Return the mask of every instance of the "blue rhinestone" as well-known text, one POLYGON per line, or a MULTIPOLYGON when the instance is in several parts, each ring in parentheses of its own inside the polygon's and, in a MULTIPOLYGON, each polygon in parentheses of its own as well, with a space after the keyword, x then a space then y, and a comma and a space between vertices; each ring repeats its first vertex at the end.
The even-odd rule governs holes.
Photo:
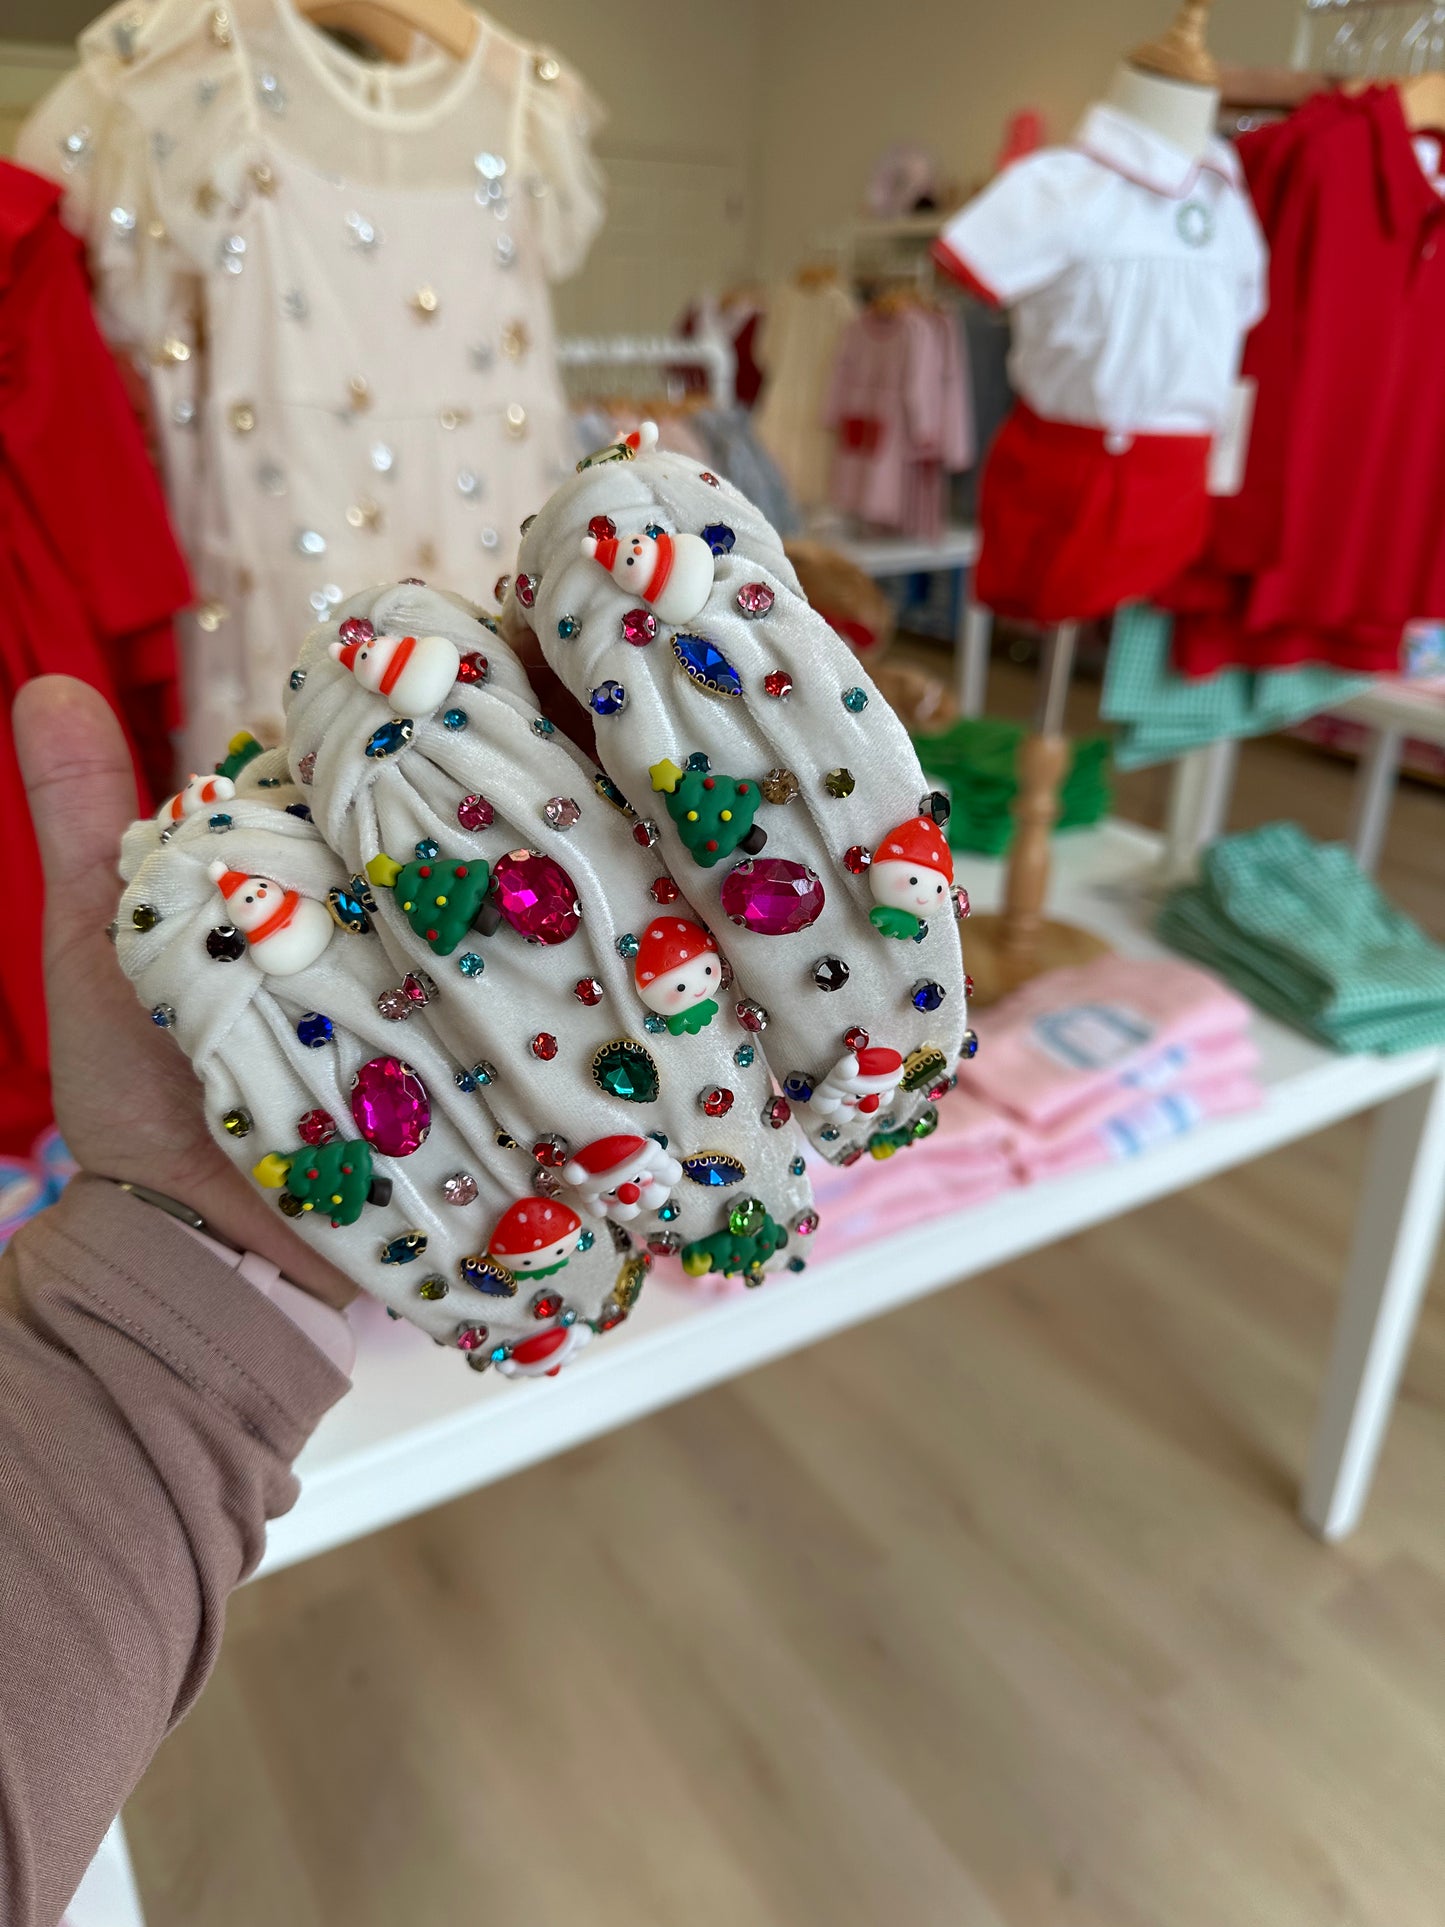
POLYGON ((470 978, 480 977, 485 968, 485 961, 479 954, 472 952, 466 952, 458 959, 458 967, 463 974, 470 978))
POLYGON ((495 1081, 496 1073, 494 1067, 485 1060, 480 1060, 471 1068, 471 1074, 477 1084, 485 1086, 495 1081))
POLYGON ((515 1296, 517 1289, 516 1279, 510 1272, 487 1258, 469 1256, 461 1260, 460 1269, 463 1282, 488 1295, 503 1297, 515 1296))
POLYGON ((660 1207, 657 1214, 660 1220, 670 1223, 675 1221, 681 1216, 681 1208, 676 1200, 669 1199, 664 1205, 660 1207))
POLYGON ((913 986, 911 993, 911 1002, 916 1009, 926 1013, 935 1011, 941 1006, 946 994, 943 986, 928 980, 921 980, 913 986))
POLYGON ((655 540, 665 533, 664 529, 660 524, 654 523, 648 523, 645 528, 645 532, 648 537, 655 540))
POLYGON ((474 1092, 478 1088, 476 1079, 468 1071, 462 1070, 454 1073, 454 1081, 458 1089, 464 1093, 474 1092))
POLYGON ((972 1060, 978 1053, 978 1039, 976 1034, 971 1028, 964 1033, 960 1050, 960 1055, 967 1060, 972 1060))
POLYGON ((821 1140, 831 1142, 836 1141, 841 1134, 836 1126, 826 1126, 819 1134, 821 1140))
POLYGON ((442 721, 445 727, 453 731, 461 730, 467 726, 468 718, 467 713, 459 708, 453 707, 443 712, 442 721))
POLYGON ((229 814, 218 813, 211 816, 208 820, 208 827, 212 832, 221 833, 228 831, 233 827, 233 819, 229 814))
POLYGON ((582 625, 579 619, 570 614, 565 614, 557 621, 557 632, 560 640, 567 641, 573 639, 581 632, 582 625))
POLYGON ((686 767, 688 771, 706 774, 710 771, 711 766, 709 757, 706 753, 698 751, 690 754, 687 760, 686 767))
POLYGON ((806 1170, 805 1161, 800 1157, 795 1157, 792 1161, 789 1168, 792 1175, 800 1177, 804 1175, 806 1170))
POLYGON ((672 637, 672 648, 680 665, 696 685, 715 695, 730 699, 741 695, 742 683, 736 670, 717 646, 705 638, 680 632, 672 637))
POLYGON ((795 1073, 784 1079, 782 1088, 785 1096, 793 1103, 804 1104, 809 1102, 813 1094, 813 1082, 807 1074, 795 1073))
POLYGON ((368 759, 380 759, 396 754, 411 741, 415 726, 410 718, 393 718, 375 730, 367 740, 364 753, 368 759))
POLYGON ((602 716, 616 714, 624 708, 627 699, 624 686, 618 681, 610 679, 603 682, 590 692, 589 702, 595 713, 602 716))
POLYGON ((306 672, 298 667, 290 671, 289 684, 292 691, 299 691, 304 685, 306 678, 306 672))
POLYGON ((638 939, 633 933, 625 933, 616 940, 616 948, 619 955, 625 959, 633 959, 639 954, 640 944, 638 939))
POLYGON ((440 854, 440 847, 433 839, 425 838, 415 844, 415 856, 419 861, 428 862, 436 860, 440 854))
POLYGON ((309 806, 299 803, 285 806, 285 812, 305 822, 312 822, 312 815, 309 806))
POLYGON ((921 919, 917 930, 914 934, 912 940, 917 944, 921 944, 926 938, 928 934, 928 925, 926 921, 921 919))
POLYGON ((154 1006, 150 1013, 153 1024, 164 1029, 172 1027, 176 1021, 176 1013, 174 1007, 168 1004, 162 1003, 154 1006))
POLYGON ((595 1233, 590 1230, 584 1230, 579 1237, 577 1247, 579 1254, 591 1250, 596 1242, 595 1233))
POLYGON ((428 1240, 425 1234, 411 1231, 383 1244, 380 1255, 382 1264, 409 1264, 425 1252, 428 1240))
POLYGON ((551 737, 555 732, 555 724, 548 719, 540 716, 534 719, 532 726, 533 732, 542 737, 551 737))
POLYGON ((716 557, 730 553, 735 544, 735 534, 731 527, 722 523, 714 523, 705 526, 701 532, 701 539, 708 544, 716 557))
POLYGON ((269 788, 282 786, 280 777, 269 777, 267 778, 258 779, 258 787, 264 787, 269 788))
POLYGON ((842 692, 841 699, 845 708, 852 713, 856 714, 862 712, 866 708, 868 701, 868 695, 861 687, 853 686, 842 692))
POLYGON ((722 1188, 736 1183, 746 1176, 746 1168, 739 1159, 723 1153, 697 1153, 682 1160, 684 1173, 689 1180, 708 1188, 722 1188))
POLYGON ((509 1349, 503 1345, 494 1348, 490 1354, 491 1362, 500 1363, 506 1360, 510 1356, 509 1349))
POLYGON ((633 814, 631 807, 624 795, 612 780, 600 771, 594 775, 594 786, 598 794, 619 810, 629 815, 633 814))
POLYGON ((733 1055, 735 1064, 742 1069, 750 1068, 755 1060, 755 1047, 750 1043, 744 1043, 737 1048, 733 1055))
POLYGON ((296 1023, 296 1033, 299 1040, 306 1047, 315 1049, 322 1047, 332 1040, 334 1029, 332 1020, 323 1014, 311 1012, 303 1015, 296 1023))
POLYGON ((653 1131, 648 1134, 651 1138, 659 1144, 662 1149, 667 1150, 669 1145, 669 1140, 666 1133, 659 1131, 653 1131))
POLYGON ((793 1273, 800 1273, 806 1269, 806 1260, 795 1256, 788 1261, 787 1269, 793 1273))
MULTIPOLYGON (((568 1307, 563 1309, 559 1316, 559 1322, 564 1328, 572 1326, 577 1321, 577 1314, 575 1309, 568 1307)), ((579 1238, 579 1249, 581 1249, 579 1238)))
POLYGON ((643 1020, 644 1028, 648 1034, 659 1035, 666 1031, 666 1020, 656 1013, 648 1013, 643 1020))

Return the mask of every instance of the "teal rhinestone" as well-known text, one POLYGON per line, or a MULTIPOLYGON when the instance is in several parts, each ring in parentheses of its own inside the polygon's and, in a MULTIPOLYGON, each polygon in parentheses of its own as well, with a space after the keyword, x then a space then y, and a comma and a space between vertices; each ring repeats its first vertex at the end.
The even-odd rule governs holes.
POLYGON ((418 860, 426 862, 435 860, 440 854, 440 847, 434 840, 427 838, 418 842, 415 846, 415 855, 418 860))
POLYGON ((857 685, 843 691, 841 699, 845 708, 850 712, 855 714, 860 713, 866 708, 868 701, 867 692, 857 685))
POLYGON ((466 952, 458 959, 458 967, 463 974, 470 978, 480 977, 485 968, 485 961, 479 954, 472 952, 466 952))
POLYGON ((558 621, 556 629, 560 640, 567 641, 573 639, 580 633, 582 625, 579 619, 570 614, 564 614, 558 621))
POLYGON ((734 1063, 741 1069, 751 1068, 755 1060, 755 1047, 749 1043, 744 1043, 737 1048, 733 1054, 734 1063))
POLYGON ((579 1235, 577 1247, 577 1251, 581 1253, 591 1250, 596 1242, 595 1233, 590 1230, 584 1230, 579 1235))
POLYGON ((799 1177, 804 1176, 806 1168, 805 1161, 800 1157, 795 1157, 790 1164, 790 1171, 792 1175, 799 1177))
POLYGON ((656 1035, 664 1033, 667 1028, 666 1020, 656 1013, 648 1013, 644 1019, 644 1027, 648 1034, 656 1035))
POLYGON ((620 956, 629 960, 633 959, 638 955, 640 948, 640 941, 633 933, 625 933, 616 940, 616 948, 620 956))
POLYGON ((534 719, 532 726, 533 732, 542 737, 551 737, 555 732, 555 726, 549 719, 540 716, 534 719))
POLYGON ((468 718, 467 713, 459 708, 453 707, 443 712, 442 721, 445 727, 453 731, 461 730, 467 726, 468 718))

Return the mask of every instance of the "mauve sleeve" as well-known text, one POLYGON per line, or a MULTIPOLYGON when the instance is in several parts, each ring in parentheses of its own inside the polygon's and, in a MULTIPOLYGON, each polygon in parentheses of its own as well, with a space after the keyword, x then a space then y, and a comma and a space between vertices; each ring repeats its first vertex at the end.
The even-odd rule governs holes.
POLYGON ((295 1503, 294 1456, 349 1382, 286 1316, 174 1221, 101 1180, 78 1178, 58 1203, 22 1229, 0 1261, 0 1917, 8 1927, 54 1927, 108 1826, 167 1732, 193 1704, 216 1658, 228 1594, 261 1557, 266 1522, 295 1503))

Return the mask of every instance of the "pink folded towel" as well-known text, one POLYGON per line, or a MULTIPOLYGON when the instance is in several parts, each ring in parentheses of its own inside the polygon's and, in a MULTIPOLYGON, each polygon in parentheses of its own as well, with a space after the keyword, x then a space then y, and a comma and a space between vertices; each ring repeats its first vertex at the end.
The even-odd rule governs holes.
POLYGON ((1020 1182, 1028 1184, 1140 1155, 1171 1137, 1181 1135, 1208 1120, 1254 1108, 1263 1100, 1263 1090, 1249 1068, 1234 1070, 1121 1106, 1107 1119, 1075 1132, 1034 1133, 1020 1127, 1014 1153, 1020 1182))
POLYGON ((1001 1112, 1041 1131, 1087 1114, 1102 1096, 1114 1103, 1120 1090, 1152 1091, 1182 1084, 1201 1069, 1201 1059, 1247 1033, 1251 1013, 1247 1004, 1207 972, 1178 960, 1141 960, 1109 955, 1083 966, 1042 976, 975 1018, 980 1051, 960 1072, 963 1087, 1001 1112))

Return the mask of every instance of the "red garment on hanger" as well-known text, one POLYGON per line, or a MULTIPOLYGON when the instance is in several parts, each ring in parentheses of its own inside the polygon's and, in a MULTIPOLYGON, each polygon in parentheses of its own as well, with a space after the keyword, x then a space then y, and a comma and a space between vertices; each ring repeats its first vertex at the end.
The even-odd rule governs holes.
POLYGON ((169 619, 193 599, 185 564, 170 532, 163 497, 117 368, 93 320, 80 246, 58 221, 59 188, 24 169, 0 161, 0 817, 12 914, 0 952, 0 1152, 24 1152, 50 1117, 40 944, 42 879, 10 733, 10 707, 21 684, 40 673, 67 673, 99 689, 123 717, 145 806, 171 782, 169 733, 178 721, 175 651, 169 619))
POLYGON ((1205 556, 1156 599, 1177 612, 1173 660, 1184 675, 1203 676, 1229 665, 1266 668, 1313 662, 1364 672, 1397 672, 1403 627, 1414 618, 1445 618, 1445 205, 1420 166, 1395 88, 1373 86, 1359 95, 1318 95, 1287 120, 1242 137, 1239 153, 1270 250, 1269 308, 1246 344, 1242 373, 1258 383, 1244 481, 1239 494, 1216 500, 1205 556))

